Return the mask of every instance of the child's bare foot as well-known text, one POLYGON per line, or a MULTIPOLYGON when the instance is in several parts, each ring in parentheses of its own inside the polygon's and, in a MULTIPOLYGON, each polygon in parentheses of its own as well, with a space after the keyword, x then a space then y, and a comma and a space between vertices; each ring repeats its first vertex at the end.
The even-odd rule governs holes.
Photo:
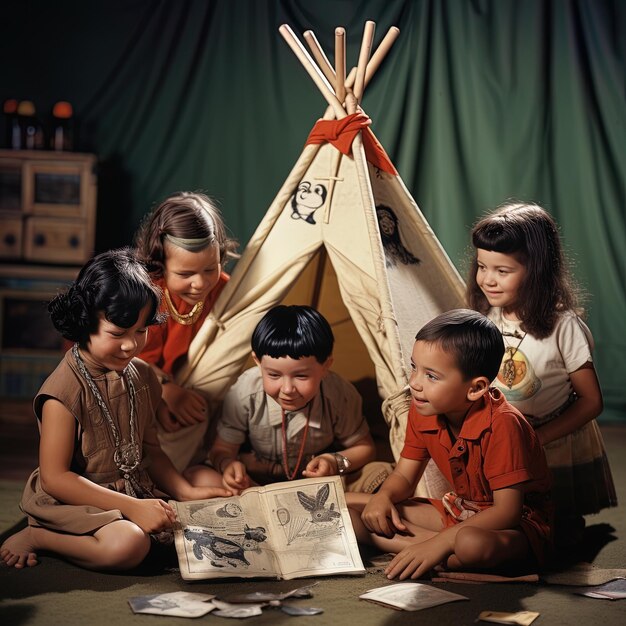
POLYGON ((32 536, 31 528, 27 527, 9 538, 5 541, 0 549, 0 558, 7 566, 19 569, 26 567, 32 567, 39 564, 34 550, 36 546, 32 536))

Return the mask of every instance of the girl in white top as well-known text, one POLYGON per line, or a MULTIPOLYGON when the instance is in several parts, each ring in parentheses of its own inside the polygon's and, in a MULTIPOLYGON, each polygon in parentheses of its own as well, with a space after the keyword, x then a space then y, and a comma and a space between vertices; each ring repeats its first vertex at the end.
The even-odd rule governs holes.
POLYGON ((510 402, 523 413, 534 427, 543 446, 553 475, 553 494, 557 517, 557 541, 560 526, 570 534, 573 527, 584 528, 583 516, 617 504, 615 489, 602 438, 595 419, 602 412, 603 400, 592 358, 593 339, 589 330, 577 314, 578 293, 570 278, 563 252, 556 221, 537 204, 506 203, 478 221, 472 230, 472 242, 476 252, 468 279, 468 306, 488 315, 502 331, 506 349, 499 373, 494 383, 510 402))

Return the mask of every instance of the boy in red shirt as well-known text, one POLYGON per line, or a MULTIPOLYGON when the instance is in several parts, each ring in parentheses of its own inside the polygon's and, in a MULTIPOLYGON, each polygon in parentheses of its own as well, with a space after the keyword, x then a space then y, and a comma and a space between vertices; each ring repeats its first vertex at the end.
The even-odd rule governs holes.
POLYGON ((469 310, 460 309, 447 312, 430 321, 417 334, 412 354, 409 386, 412 398, 404 447, 397 465, 376 494, 345 494, 358 540, 396 554, 384 572, 388 578, 419 578, 437 566, 453 569, 489 569, 506 563, 532 559, 541 564, 551 540, 551 519, 550 476, 543 450, 532 428, 521 414, 490 384, 497 374, 504 352, 502 336, 497 327, 483 315, 469 310), (455 489, 440 500, 411 498, 430 457, 455 489))

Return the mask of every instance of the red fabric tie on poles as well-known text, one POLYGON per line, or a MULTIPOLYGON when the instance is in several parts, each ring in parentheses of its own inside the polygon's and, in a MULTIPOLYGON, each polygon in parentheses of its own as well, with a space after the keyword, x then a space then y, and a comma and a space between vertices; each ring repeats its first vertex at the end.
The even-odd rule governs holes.
POLYGON ((393 175, 397 175, 397 171, 382 146, 378 141, 370 128, 371 120, 365 113, 357 112, 339 120, 318 120, 310 133, 305 145, 312 144, 330 143, 345 155, 350 155, 352 143, 357 133, 361 130, 366 160, 376 167, 393 175))

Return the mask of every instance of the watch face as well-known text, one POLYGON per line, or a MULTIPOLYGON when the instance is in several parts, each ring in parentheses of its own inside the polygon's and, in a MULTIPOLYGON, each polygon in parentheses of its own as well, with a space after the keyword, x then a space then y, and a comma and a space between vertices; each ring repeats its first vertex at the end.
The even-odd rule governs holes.
POLYGON ((343 474, 349 469, 350 465, 350 461, 344 456, 336 452, 335 456, 337 463, 339 474, 343 474))

